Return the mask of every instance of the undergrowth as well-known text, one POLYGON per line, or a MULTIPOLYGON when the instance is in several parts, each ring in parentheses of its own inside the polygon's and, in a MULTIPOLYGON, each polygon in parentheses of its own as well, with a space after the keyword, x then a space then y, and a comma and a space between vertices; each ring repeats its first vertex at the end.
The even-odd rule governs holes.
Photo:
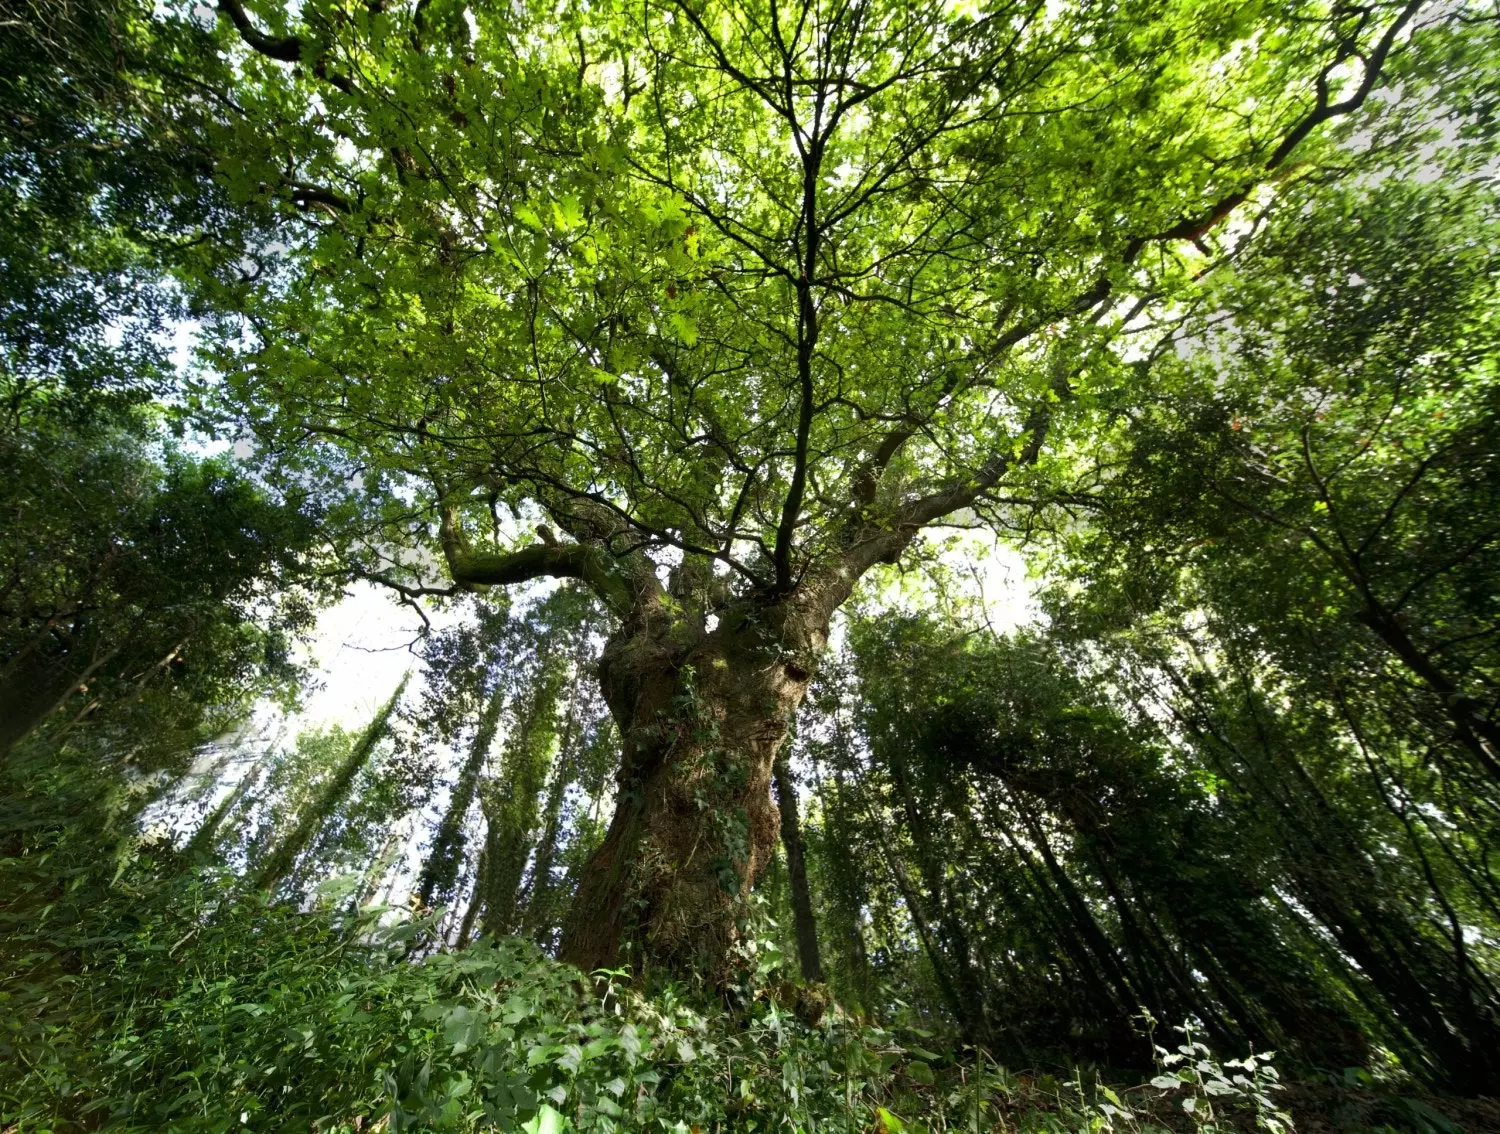
POLYGON ((380 926, 370 916, 344 921, 225 896, 224 881, 203 876, 168 895, 115 890, 118 909, 94 909, 74 927, 116 926, 104 936, 68 935, 59 919, 7 942, 7 968, 0 982, 0 1127, 8 1131, 451 1130, 602 1131, 1086 1131, 1163 1129, 1160 1114, 1176 1115, 1171 1128, 1216 1130, 1230 1111, 1242 1114, 1238 1128, 1284 1129, 1270 1094, 1275 1074, 1265 1056, 1219 1066, 1191 1033, 1175 1052, 1162 1049, 1163 1068, 1155 1083, 1128 1093, 1078 1077, 1071 1083, 1012 1075, 979 1051, 949 1058, 921 1047, 922 1038, 873 1026, 771 982, 774 954, 751 963, 745 995, 732 1010, 672 986, 643 997, 617 972, 588 979, 515 938, 409 960, 421 921, 380 926))

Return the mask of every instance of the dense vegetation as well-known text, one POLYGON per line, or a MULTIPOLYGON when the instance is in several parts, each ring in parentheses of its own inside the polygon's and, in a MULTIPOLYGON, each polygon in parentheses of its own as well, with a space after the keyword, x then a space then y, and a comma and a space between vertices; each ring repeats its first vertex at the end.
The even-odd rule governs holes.
POLYGON ((1500 1038, 1500 191, 1495 181, 1500 21, 1480 3, 768 3, 467 4, 447 0, 163 3, 4 0, 0 24, 0 1130, 1070 1130, 1496 1129, 1500 1038), (406 679, 368 691, 371 713, 301 728, 320 613, 344 597, 421 622, 406 679), (1025 563, 1013 620, 996 600, 998 562, 1025 563))

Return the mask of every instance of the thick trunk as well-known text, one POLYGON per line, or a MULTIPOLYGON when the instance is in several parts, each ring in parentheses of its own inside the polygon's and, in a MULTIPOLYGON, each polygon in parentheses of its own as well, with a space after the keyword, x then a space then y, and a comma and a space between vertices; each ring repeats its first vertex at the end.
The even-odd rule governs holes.
POLYGON ((778 758, 773 765, 777 804, 780 811, 781 838, 786 857, 791 890, 794 925, 800 968, 804 980, 820 984, 824 979, 806 869, 805 850, 798 818, 796 794, 785 758, 778 758))
POLYGON ((564 929, 560 957, 587 971, 623 966, 719 980, 727 975, 750 887, 772 857, 779 824, 770 789, 773 764, 827 637, 829 605, 815 604, 804 594, 775 605, 744 603, 725 612, 717 628, 707 633, 678 617, 663 617, 645 625, 628 625, 611 639, 599 664, 603 691, 624 740, 615 812, 605 839, 584 868, 564 929))

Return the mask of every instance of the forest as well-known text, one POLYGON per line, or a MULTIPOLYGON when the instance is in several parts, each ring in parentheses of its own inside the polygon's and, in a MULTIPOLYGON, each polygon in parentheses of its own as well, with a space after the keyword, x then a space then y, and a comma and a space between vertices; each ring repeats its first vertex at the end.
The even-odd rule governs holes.
POLYGON ((1155 1132, 1500 1130, 1500 7, 1477 0, 0 0, 0 1132, 169 1131, 1155 1132))

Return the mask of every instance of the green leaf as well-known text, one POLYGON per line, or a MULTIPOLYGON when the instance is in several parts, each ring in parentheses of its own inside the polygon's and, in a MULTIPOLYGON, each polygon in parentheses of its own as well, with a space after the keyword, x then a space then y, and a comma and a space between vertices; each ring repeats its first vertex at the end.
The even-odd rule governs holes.
POLYGON ((549 1105, 544 1103, 537 1115, 523 1124, 522 1129, 527 1134, 562 1134, 572 1128, 567 1119, 559 1112, 549 1105))
POLYGON ((690 347, 696 344, 698 336, 698 329, 696 324, 685 315, 679 312, 671 312, 667 317, 668 327, 673 335, 686 346, 690 347))
POLYGON ((558 229, 565 232, 581 226, 584 222, 584 216, 582 207, 577 197, 573 195, 569 195, 551 202, 555 224, 558 229))
POLYGON ((517 221, 526 227, 540 233, 545 231, 539 215, 534 208, 526 204, 518 204, 512 209, 512 214, 517 221))

